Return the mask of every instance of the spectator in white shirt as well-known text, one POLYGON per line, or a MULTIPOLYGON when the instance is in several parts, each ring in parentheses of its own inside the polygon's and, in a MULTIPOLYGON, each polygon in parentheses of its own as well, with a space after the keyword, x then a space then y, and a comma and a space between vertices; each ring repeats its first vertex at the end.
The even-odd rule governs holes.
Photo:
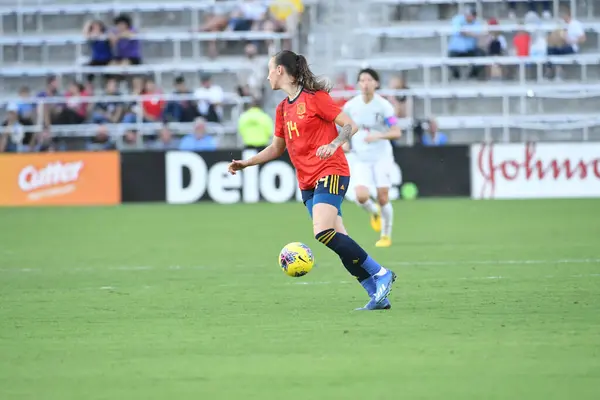
MULTIPOLYGON (((547 53, 550 56, 569 55, 574 54, 579 52, 579 46, 584 43, 586 39, 586 35, 582 25, 579 21, 572 18, 570 11, 566 11, 563 15, 562 18, 566 25, 566 28, 553 33, 549 39, 549 43, 547 53)), ((551 63, 548 63, 546 67, 547 75, 551 75, 553 72, 553 67, 551 63)), ((560 70, 557 70, 556 78, 560 78, 560 70)))
POLYGON ((222 88, 218 85, 213 85, 211 75, 203 72, 200 76, 201 83, 201 87, 197 89, 194 93, 195 98, 197 102, 198 114, 206 120, 205 121, 218 123, 222 121, 223 112, 222 105, 224 98, 224 93, 222 88))

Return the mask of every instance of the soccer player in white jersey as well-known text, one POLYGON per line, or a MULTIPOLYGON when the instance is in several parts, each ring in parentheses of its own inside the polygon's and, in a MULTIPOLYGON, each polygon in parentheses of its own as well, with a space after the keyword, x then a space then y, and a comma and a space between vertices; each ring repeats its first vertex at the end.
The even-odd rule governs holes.
POLYGON ((371 227, 382 235, 376 243, 376 247, 389 247, 392 243, 391 239, 393 219, 393 210, 392 205, 389 201, 389 190, 391 186, 391 172, 394 161, 393 150, 390 140, 401 138, 401 131, 397 124, 393 106, 389 101, 376 93, 379 86, 379 75, 375 70, 367 68, 360 71, 358 77, 358 84, 362 93, 348 101, 343 107, 343 111, 351 117, 359 127, 358 132, 352 137, 351 142, 346 148, 354 153, 355 162, 351 165, 352 175, 355 185, 356 201, 371 215, 371 227), (371 199, 370 188, 376 187, 378 205, 371 199))

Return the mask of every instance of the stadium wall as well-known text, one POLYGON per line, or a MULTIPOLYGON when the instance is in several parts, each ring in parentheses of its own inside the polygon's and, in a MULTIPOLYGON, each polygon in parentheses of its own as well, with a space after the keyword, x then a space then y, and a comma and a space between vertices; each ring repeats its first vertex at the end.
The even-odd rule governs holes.
MULTIPOLYGON (((229 204, 242 202, 249 203, 261 201, 276 203, 301 200, 294 171, 288 158, 284 157, 235 176, 227 174, 227 165, 231 159, 247 158, 258 150, 222 151, 213 152, 88 152, 0 155, 0 206, 84 205, 113 205, 132 202, 164 202, 172 204, 186 204, 207 201, 229 204)), ((600 197, 600 143, 524 143, 520 144, 477 144, 468 146, 425 147, 395 148, 396 164, 391 172, 393 184, 391 195, 392 199, 422 197, 470 197, 477 199, 600 197)))

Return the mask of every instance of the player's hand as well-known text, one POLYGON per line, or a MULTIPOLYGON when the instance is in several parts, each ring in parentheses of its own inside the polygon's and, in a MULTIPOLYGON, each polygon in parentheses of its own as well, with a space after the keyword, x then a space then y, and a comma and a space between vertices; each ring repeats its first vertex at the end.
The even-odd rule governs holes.
POLYGON ((366 135, 365 139, 364 139, 366 143, 372 143, 381 139, 381 134, 377 132, 374 133, 370 133, 367 137, 366 135))
POLYGON ((330 158, 335 152, 338 148, 339 146, 331 143, 326 145, 320 146, 317 150, 316 154, 320 159, 324 160, 330 158))
POLYGON ((235 175, 237 171, 243 170, 246 166, 245 162, 241 160, 232 160, 228 167, 228 171, 231 175, 235 175))

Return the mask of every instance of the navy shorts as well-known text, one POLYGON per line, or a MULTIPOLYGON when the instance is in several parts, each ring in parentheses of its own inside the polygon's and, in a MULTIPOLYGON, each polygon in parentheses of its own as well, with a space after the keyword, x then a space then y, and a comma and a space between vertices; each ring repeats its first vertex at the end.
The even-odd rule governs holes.
POLYGON ((345 196, 348 186, 350 180, 350 176, 330 175, 323 178, 319 179, 314 189, 306 190, 301 191, 303 203, 307 208, 312 220, 313 212, 313 208, 314 204, 323 203, 329 204, 337 208, 338 212, 338 215, 342 216, 341 208, 342 202, 345 196))

